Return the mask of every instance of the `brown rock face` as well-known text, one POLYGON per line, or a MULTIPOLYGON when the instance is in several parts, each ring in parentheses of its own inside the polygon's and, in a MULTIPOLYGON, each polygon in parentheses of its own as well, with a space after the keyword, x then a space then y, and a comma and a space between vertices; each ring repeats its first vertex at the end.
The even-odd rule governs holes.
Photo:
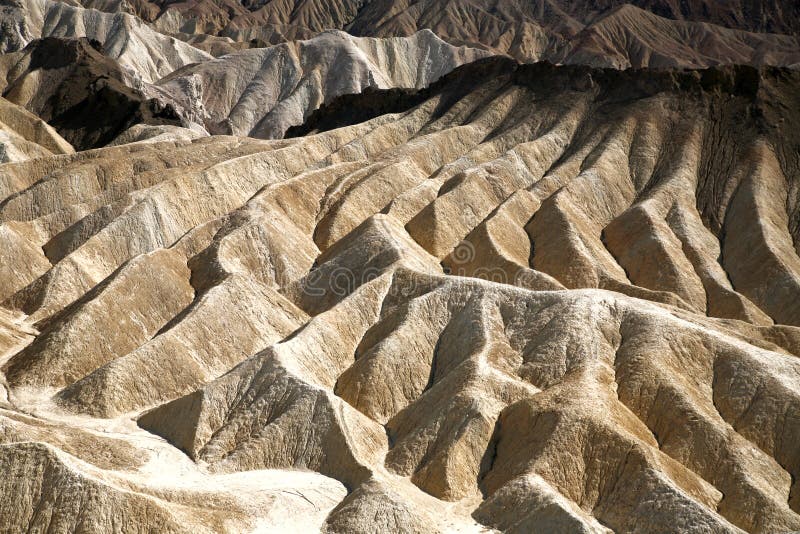
MULTIPOLYGON (((161 31, 199 42, 193 35, 209 35, 230 39, 240 46, 259 46, 312 37, 325 30, 341 29, 360 36, 390 37, 411 35, 420 29, 430 29, 450 43, 482 47, 527 62, 542 60, 609 67, 697 67, 733 63, 788 65, 799 62, 797 34, 800 29, 800 7, 791 0, 756 1, 688 0, 461 0, 443 2, 438 0, 335 0, 240 1, 236 0, 200 1, 130 0, 128 10, 142 14, 161 31)), ((211 46, 219 41, 202 38, 211 46)))
POLYGON ((4 73, 2 96, 35 114, 56 129, 61 136, 78 149, 87 149, 105 145, 129 127, 139 123, 181 125, 181 120, 170 103, 146 97, 143 92, 133 88, 132 73, 125 70, 115 61, 103 55, 101 44, 83 39, 47 38, 31 42, 24 50, 3 57, 4 63, 11 67, 4 73))
POLYGON ((516 63, 506 58, 488 58, 461 67, 426 89, 371 91, 334 100, 279 142, 229 136, 193 138, 165 128, 149 140, 0 165, 0 467, 0 521, 9 531, 92 532, 235 532, 252 531, 399 532, 783 532, 800 530, 800 277, 798 199, 800 171, 800 73, 789 69, 740 67, 664 72, 516 63))

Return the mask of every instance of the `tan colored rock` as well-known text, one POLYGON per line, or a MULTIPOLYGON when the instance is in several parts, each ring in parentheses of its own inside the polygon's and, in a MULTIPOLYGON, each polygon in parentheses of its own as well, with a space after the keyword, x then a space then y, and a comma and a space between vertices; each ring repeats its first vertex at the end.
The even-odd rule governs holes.
POLYGON ((59 319, 49 328, 45 327, 35 342, 9 360, 3 368, 9 380, 16 385, 66 386, 103 364, 125 354, 151 337, 173 317, 192 301, 193 291, 188 282, 189 272, 178 256, 163 249, 134 259, 104 283, 99 285, 82 300, 65 309, 59 319), (154 283, 147 288, 140 285, 141 278, 150 279, 154 283), (91 339, 85 335, 88 329, 96 333, 91 339))
POLYGON ((522 476, 505 485, 475 511, 474 515, 483 522, 509 533, 537 531, 541 530, 556 533, 579 533, 610 532, 572 502, 566 499, 537 474, 522 476))
POLYGON ((222 530, 248 530, 289 526, 298 529, 319 528, 319 511, 331 507, 331 498, 343 494, 343 488, 318 477, 298 475, 293 481, 294 490, 285 489, 286 476, 283 481, 263 471, 261 488, 246 478, 241 481, 218 479, 215 489, 204 489, 202 478, 191 481, 197 485, 193 488, 184 488, 179 485, 165 488, 146 483, 127 483, 114 472, 88 466, 76 458, 42 443, 22 442, 0 445, 0 464, 7 475, 0 485, 0 491, 4 496, 0 509, 5 525, 14 530, 37 528, 58 532, 126 531, 151 532, 218 532, 222 530), (253 496, 250 502, 241 498, 241 491, 248 488, 253 496), (299 518, 286 513, 287 507, 300 513, 299 518), (22 478, 27 483, 19 485, 22 478))
POLYGON ((33 114, 1 97, 0 100, 0 137, 2 141, 0 163, 22 161, 31 158, 73 153, 74 149, 51 127, 33 114))
POLYGON ((0 366, 0 469, 0 523, 14 529, 229 532, 255 531, 398 532, 783 532, 799 530, 800 330, 793 291, 798 274, 797 130, 797 72, 723 68, 699 72, 627 72, 547 65, 522 65, 492 57, 456 70, 431 89, 346 96, 315 114, 311 136, 269 141, 229 136, 197 137, 159 129, 152 142, 138 142, 137 128, 117 146, 0 165, 0 366), (369 120, 350 125, 354 113, 369 120))

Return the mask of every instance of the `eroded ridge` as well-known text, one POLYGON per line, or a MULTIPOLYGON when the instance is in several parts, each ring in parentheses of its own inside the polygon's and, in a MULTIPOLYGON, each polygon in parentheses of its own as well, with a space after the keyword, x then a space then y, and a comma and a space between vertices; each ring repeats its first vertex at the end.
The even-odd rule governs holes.
POLYGON ((628 72, 534 65, 493 58, 461 67, 425 91, 374 91, 323 107, 309 122, 310 135, 273 142, 222 136, 131 144, 0 165, 0 303, 0 464, 37 475, 2 479, 0 513, 15 528, 30 524, 56 530, 106 529, 133 520, 145 530, 238 531, 280 524, 333 532, 470 530, 602 532, 731 531, 772 532, 800 530, 800 359, 800 265, 796 245, 800 74, 735 67, 676 73, 628 72), (80 490, 52 493, 55 479, 80 490))

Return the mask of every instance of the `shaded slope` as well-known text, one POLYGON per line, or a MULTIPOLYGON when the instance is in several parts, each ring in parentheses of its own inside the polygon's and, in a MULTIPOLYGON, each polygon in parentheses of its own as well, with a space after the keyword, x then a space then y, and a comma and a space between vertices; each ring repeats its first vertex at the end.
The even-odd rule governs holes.
POLYGON ((21 51, 3 57, 6 67, 3 95, 6 99, 27 109, 55 128, 66 140, 79 149, 86 149, 104 145, 132 125, 139 123, 179 125, 183 122, 168 98, 150 98, 141 91, 133 88, 132 74, 122 69, 117 62, 103 55, 95 47, 101 46, 83 39, 66 40, 54 38, 47 38, 32 42, 21 51))

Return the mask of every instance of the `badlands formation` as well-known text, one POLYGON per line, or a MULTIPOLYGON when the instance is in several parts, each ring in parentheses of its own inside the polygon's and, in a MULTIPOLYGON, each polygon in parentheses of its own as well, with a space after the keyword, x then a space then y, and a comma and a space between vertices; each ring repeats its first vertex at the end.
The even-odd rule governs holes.
POLYGON ((187 66, 160 80, 157 84, 158 89, 172 96, 182 116, 215 134, 244 135, 267 139, 281 138, 290 127, 300 125, 315 109, 341 95, 359 93, 368 88, 425 88, 458 66, 489 55, 485 50, 448 45, 427 29, 408 37, 382 39, 353 37, 343 32, 335 31, 323 33, 309 40, 235 52, 217 59, 187 66))
POLYGON ((457 69, 427 90, 372 91, 315 112, 308 135, 272 141, 226 136, 188 138, 162 126, 161 140, 33 159, 0 166, 0 286, 3 389, 0 417, 1 517, 8 530, 77 531, 206 532, 268 529, 364 532, 504 531, 513 532, 784 532, 800 529, 800 260, 797 255, 800 75, 793 70, 734 67, 678 73, 632 72, 519 64, 490 57, 457 69), (353 113, 375 118, 351 125, 353 113))
POLYGON ((800 530, 800 86, 797 6, 792 1, 738 2, 638 0, 631 6, 612 1, 307 2, 92 0, 0 0, 0 521, 1 533, 475 532, 546 533, 791 532, 800 530), (630 66, 701 66, 741 62, 695 70, 618 69, 630 66), (544 57, 566 64, 517 62, 544 57))
POLYGON ((289 127, 300 125, 311 112, 340 95, 358 93, 367 88, 424 88, 459 66, 491 54, 484 50, 448 44, 426 29, 409 36, 385 39, 357 38, 340 31, 325 32, 310 39, 266 48, 240 50, 216 59, 201 50, 155 31, 131 14, 107 13, 47 0, 20 0, 22 4, 4 8, 8 14, 1 22, 8 30, 0 34, 0 68, 0 91, 3 97, 44 119, 78 150, 104 146, 135 124, 180 126, 201 134, 232 134, 271 139, 281 138, 289 127))
POLYGON ((160 31, 200 45, 211 51, 228 49, 252 42, 275 44, 288 40, 307 39, 327 29, 341 29, 358 36, 390 37, 410 35, 427 27, 451 44, 475 46, 510 55, 523 62, 545 60, 608 67, 651 67, 660 68, 709 66, 722 63, 783 64, 798 63, 798 32, 800 28, 800 5, 794 0, 683 0, 448 0, 202 0, 176 2, 163 0, 82 0, 85 5, 113 11, 125 11, 138 14, 160 31))

